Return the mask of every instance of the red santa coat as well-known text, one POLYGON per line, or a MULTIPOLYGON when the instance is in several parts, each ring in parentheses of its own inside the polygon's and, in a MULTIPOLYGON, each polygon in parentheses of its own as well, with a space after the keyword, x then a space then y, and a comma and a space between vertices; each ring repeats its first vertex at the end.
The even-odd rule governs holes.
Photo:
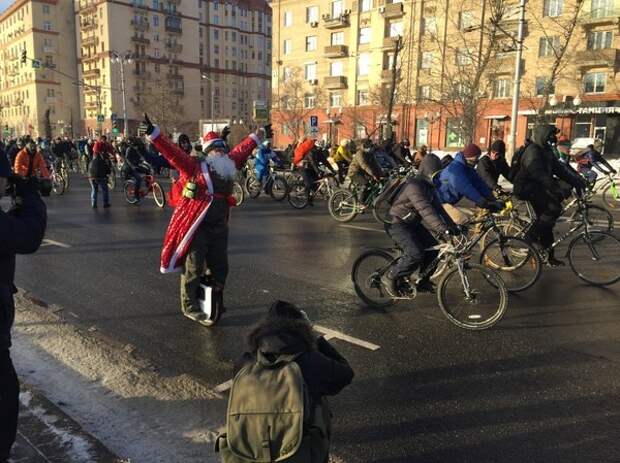
MULTIPOLYGON (((180 271, 196 231, 206 215, 213 199, 213 185, 211 180, 207 163, 189 155, 165 136, 161 135, 158 126, 149 137, 154 146, 180 174, 178 181, 183 185, 191 179, 199 187, 195 199, 180 198, 167 228, 161 253, 160 268, 161 273, 169 273, 180 271)), ((260 139, 252 133, 231 150, 229 156, 235 163, 237 170, 241 168, 253 151, 260 143, 260 139)))

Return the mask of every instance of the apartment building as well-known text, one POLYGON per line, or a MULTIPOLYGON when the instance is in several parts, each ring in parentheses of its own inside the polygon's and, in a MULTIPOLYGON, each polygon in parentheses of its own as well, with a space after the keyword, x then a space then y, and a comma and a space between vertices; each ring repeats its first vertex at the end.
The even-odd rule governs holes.
MULTIPOLYGON (((273 0, 272 5, 274 26, 273 61, 273 89, 276 96, 295 67, 305 77, 308 94, 305 104, 312 114, 318 116, 320 131, 332 135, 332 139, 361 137, 386 122, 386 98, 376 98, 389 90, 394 68, 397 74, 394 116, 398 138, 406 137, 418 144, 429 144, 435 149, 456 149, 464 144, 456 126, 458 119, 447 107, 446 101, 452 92, 456 103, 475 77, 473 70, 489 46, 489 19, 493 14, 493 1, 453 0, 311 0, 303 2, 292 0, 273 0), (319 106, 316 93, 328 93, 319 106), (394 58, 397 44, 401 45, 395 65, 394 58)), ((619 29, 620 7, 617 0, 593 0, 584 2, 576 17, 576 25, 553 87, 548 85, 561 39, 575 11, 575 0, 530 0, 527 6, 521 96, 517 126, 517 142, 521 143, 533 126, 536 114, 542 112, 571 138, 602 137, 610 149, 620 145, 619 29)), ((494 36, 494 50, 478 89, 482 96, 474 140, 486 148, 494 138, 509 138, 511 103, 516 51, 515 41, 518 24, 518 0, 505 1, 501 22, 494 36)), ((276 124, 277 144, 286 144, 294 138, 283 124, 276 124)))
POLYGON ((0 14, 0 55, 2 59, 0 66, 0 126, 4 137, 27 133, 33 136, 43 136, 47 133, 46 126, 53 136, 73 133, 77 129, 80 116, 78 92, 75 86, 76 56, 74 41, 73 5, 70 1, 54 0, 17 0, 10 7, 0 14), (59 74, 56 70, 65 70, 69 75, 59 74))

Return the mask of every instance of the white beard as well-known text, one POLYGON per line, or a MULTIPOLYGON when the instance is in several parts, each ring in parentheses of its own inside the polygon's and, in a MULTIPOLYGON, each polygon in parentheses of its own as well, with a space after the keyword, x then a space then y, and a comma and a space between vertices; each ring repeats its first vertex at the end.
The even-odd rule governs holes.
POLYGON ((210 169, 211 169, 220 177, 225 180, 231 180, 235 178, 237 173, 236 165, 232 159, 231 160, 227 154, 225 155, 208 155, 205 160, 210 169))

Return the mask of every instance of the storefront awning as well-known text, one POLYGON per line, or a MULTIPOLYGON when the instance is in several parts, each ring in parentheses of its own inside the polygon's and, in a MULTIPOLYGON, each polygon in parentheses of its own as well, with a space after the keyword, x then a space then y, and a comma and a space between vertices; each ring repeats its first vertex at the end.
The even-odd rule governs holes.
POLYGON ((506 119, 510 116, 506 115, 487 115, 489 116, 484 116, 484 119, 506 119))
POLYGON ((526 110, 520 110, 518 113, 518 115, 525 115, 523 116, 536 115, 537 113, 537 111, 533 109, 530 109, 526 110))

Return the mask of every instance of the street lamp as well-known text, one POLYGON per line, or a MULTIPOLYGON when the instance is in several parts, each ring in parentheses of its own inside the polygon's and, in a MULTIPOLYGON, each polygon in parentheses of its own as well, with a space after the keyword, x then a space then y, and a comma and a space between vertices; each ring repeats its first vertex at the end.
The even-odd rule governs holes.
POLYGON ((122 54, 114 50, 110 51, 111 57, 111 62, 120 64, 121 80, 122 104, 124 125, 123 130, 123 136, 127 137, 128 128, 128 124, 126 104, 126 92, 125 88, 124 65, 125 63, 130 64, 132 61, 132 53, 128 51, 122 54))
POLYGON ((214 131, 214 98, 215 96, 214 81, 206 75, 207 74, 201 73, 201 78, 208 81, 211 89, 211 103, 210 105, 211 109, 210 113, 211 125, 211 131, 214 131))

